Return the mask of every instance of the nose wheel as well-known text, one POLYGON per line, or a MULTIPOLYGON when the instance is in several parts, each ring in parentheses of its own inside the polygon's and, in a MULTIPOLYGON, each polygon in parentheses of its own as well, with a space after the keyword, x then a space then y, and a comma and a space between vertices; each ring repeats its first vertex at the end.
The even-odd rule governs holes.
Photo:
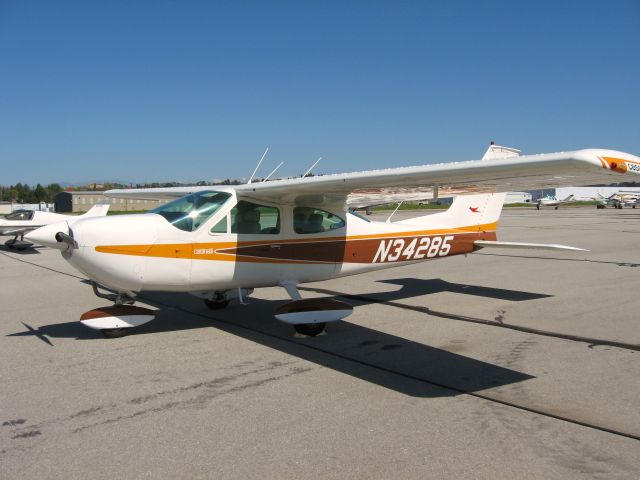
POLYGON ((119 338, 125 336, 133 328, 144 324, 154 319, 156 311, 146 308, 129 305, 115 305, 106 307, 100 307, 82 314, 80 318, 81 323, 90 328, 100 331, 105 338, 119 338))

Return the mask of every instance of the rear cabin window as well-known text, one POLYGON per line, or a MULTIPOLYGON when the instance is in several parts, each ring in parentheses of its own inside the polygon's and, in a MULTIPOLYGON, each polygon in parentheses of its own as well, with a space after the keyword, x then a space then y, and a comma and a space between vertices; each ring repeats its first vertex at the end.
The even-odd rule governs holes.
POLYGON ((299 234, 307 234, 318 233, 343 228, 345 224, 344 220, 335 214, 322 210, 310 207, 295 207, 293 211, 293 217, 294 231, 299 234))
POLYGON ((280 214, 278 209, 274 207, 257 204, 242 200, 230 211, 231 221, 231 233, 244 234, 276 234, 280 233, 280 214))

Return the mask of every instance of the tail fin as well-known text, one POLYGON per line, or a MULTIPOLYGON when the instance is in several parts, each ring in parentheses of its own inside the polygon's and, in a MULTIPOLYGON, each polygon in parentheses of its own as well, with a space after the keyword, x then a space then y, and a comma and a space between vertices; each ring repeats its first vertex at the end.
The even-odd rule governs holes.
POLYGON ((489 147, 482 158, 482 160, 502 159, 520 156, 521 150, 509 147, 495 145, 492 141, 489 147))
POLYGON ((461 195, 456 197, 447 211, 431 215, 426 215, 393 223, 412 225, 418 225, 426 223, 438 222, 453 227, 477 225, 485 225, 497 222, 500 216, 507 193, 493 193, 489 194, 461 195))
POLYGON ((79 217, 87 218, 90 217, 96 217, 103 216, 107 215, 107 213, 110 207, 110 205, 106 204, 97 204, 99 205, 94 205, 91 209, 79 217))

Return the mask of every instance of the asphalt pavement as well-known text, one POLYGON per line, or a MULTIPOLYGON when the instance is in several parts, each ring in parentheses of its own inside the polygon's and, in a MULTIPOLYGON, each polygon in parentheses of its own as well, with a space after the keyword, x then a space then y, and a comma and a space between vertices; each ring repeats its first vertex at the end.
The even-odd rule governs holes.
MULTIPOLYGON (((138 304, 158 310, 157 319, 121 339, 107 339, 77 322, 81 313, 109 302, 95 297, 89 284, 53 250, 38 247, 21 253, 0 248, 0 479, 214 478, 219 479, 358 478, 581 479, 640 479, 640 298, 638 292, 640 265, 640 210, 597 210, 593 207, 552 210, 506 209, 500 224, 499 240, 563 244, 589 249, 585 252, 491 250, 301 286, 303 297, 332 296, 355 305, 353 316, 327 327, 327 335, 301 339, 271 313, 289 297, 281 288, 258 289, 245 307, 234 302, 224 311, 210 311, 198 298, 181 294, 145 294, 138 304)), ((416 215, 400 211, 393 219, 416 215)))

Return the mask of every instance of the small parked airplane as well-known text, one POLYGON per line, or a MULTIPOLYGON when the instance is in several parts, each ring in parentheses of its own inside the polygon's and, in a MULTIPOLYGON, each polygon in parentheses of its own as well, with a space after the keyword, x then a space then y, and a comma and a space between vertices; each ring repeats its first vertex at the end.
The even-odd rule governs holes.
POLYGON ((599 209, 610 207, 617 209, 621 209, 625 206, 629 206, 635 209, 637 204, 640 199, 640 195, 634 192, 626 192, 620 191, 610 195, 609 198, 597 193, 596 202, 596 207, 599 209))
POLYGON ((574 195, 572 194, 563 199, 559 199, 555 196, 547 196, 539 199, 537 203, 536 208, 539 210, 541 206, 548 207, 553 207, 556 211, 560 205, 575 202, 574 195))
POLYGON ((200 298, 212 309, 225 308, 233 297, 243 302, 256 287, 282 286, 293 300, 277 308, 275 318, 293 325, 298 332, 312 336, 323 332, 326 323, 340 320, 352 312, 353 307, 342 301, 322 298, 302 299, 296 285, 469 253, 485 247, 581 250, 567 246, 497 241, 496 229, 506 193, 495 192, 615 181, 614 174, 640 174, 640 157, 612 150, 592 149, 578 151, 525 156, 516 155, 479 160, 270 181, 233 186, 116 190, 105 192, 108 197, 167 199, 174 200, 144 214, 81 219, 70 225, 64 222, 40 228, 26 235, 30 241, 59 249, 66 260, 91 280, 96 296, 112 300, 115 305, 92 310, 81 315, 82 324, 101 331, 106 337, 116 337, 154 318, 154 310, 132 306, 137 293, 148 291, 188 292, 200 298), (471 193, 457 196, 448 211, 392 222, 374 222, 348 212, 347 196, 364 189, 407 186, 454 187, 471 193), (101 287, 113 291, 112 295, 100 291, 101 287))
POLYGON ((98 216, 105 216, 109 209, 109 205, 94 205, 89 211, 80 216, 59 214, 50 212, 27 210, 17 210, 8 215, 4 219, 0 219, 0 235, 14 236, 14 238, 6 241, 5 244, 7 247, 22 250, 33 244, 24 240, 24 235, 29 232, 46 225, 65 221, 71 224, 79 219, 98 216))

